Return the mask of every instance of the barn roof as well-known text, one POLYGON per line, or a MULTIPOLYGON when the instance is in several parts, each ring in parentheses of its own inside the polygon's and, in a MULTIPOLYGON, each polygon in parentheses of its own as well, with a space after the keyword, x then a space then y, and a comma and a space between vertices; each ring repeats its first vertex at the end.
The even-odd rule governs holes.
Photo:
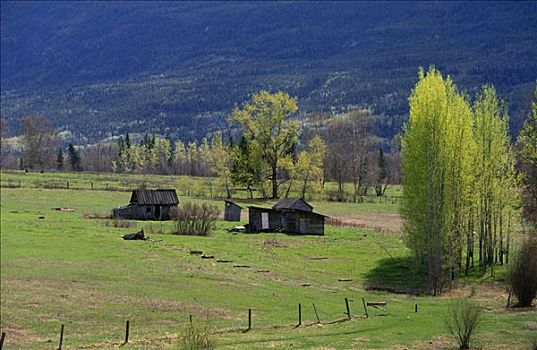
POLYGON ((310 209, 307 211, 312 211, 313 209, 314 208, 303 199, 301 198, 283 198, 278 201, 272 208, 276 210, 287 209, 294 209, 305 210, 302 208, 306 208, 310 209))
POLYGON ((177 205, 179 202, 175 189, 165 189, 149 190, 139 189, 133 191, 131 197, 130 203, 136 203, 140 205, 177 205))

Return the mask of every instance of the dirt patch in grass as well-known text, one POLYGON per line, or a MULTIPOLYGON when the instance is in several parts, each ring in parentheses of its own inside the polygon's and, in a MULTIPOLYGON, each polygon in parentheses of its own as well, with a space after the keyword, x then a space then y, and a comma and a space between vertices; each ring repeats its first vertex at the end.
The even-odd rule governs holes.
POLYGON ((50 339, 45 337, 40 337, 34 334, 19 326, 15 325, 10 325, 2 324, 2 332, 6 332, 6 338, 7 342, 6 344, 12 343, 21 344, 28 344, 46 341, 50 339))
POLYGON ((401 234, 402 220, 398 213, 373 213, 369 214, 357 213, 358 214, 346 215, 335 215, 325 221, 327 224, 340 227, 350 227, 384 233, 391 234, 401 234))
MULTIPOLYGON (((133 296, 123 293, 106 292, 98 289, 100 287, 91 286, 84 282, 61 281, 42 280, 6 279, 2 281, 4 294, 2 299, 8 299, 11 293, 15 294, 22 290, 31 291, 36 291, 27 302, 18 300, 18 304, 11 307, 22 307, 34 309, 47 306, 53 303, 58 308, 74 310, 82 308, 89 309, 97 309, 110 304, 119 305, 131 305, 146 310, 150 310, 154 312, 173 312, 177 314, 196 315, 223 320, 237 320, 242 319, 236 314, 228 310, 210 305, 205 306, 200 304, 186 303, 181 301, 154 297, 145 297, 133 296)), ((53 317, 56 321, 56 316, 40 312, 42 318, 53 317)))

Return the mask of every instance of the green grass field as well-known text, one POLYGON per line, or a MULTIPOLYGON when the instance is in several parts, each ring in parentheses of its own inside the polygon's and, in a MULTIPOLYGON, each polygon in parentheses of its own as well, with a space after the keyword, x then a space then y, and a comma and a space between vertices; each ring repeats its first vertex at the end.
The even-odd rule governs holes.
MULTIPOLYGON (((470 295, 484 306, 483 321, 477 334, 476 345, 482 349, 530 349, 531 336, 537 332, 537 311, 533 310, 506 311, 505 306, 507 294, 501 284, 502 268, 497 269, 496 279, 474 277, 461 281, 455 289, 442 297, 366 290, 369 285, 403 292, 420 290, 424 277, 415 269, 399 235, 378 233, 368 230, 327 226, 325 236, 292 236, 281 234, 233 234, 226 231, 233 223, 219 222, 217 231, 210 237, 173 236, 173 222, 136 222, 133 228, 115 228, 111 220, 85 218, 88 214, 107 213, 111 208, 128 202, 131 193, 117 191, 22 188, 1 188, 1 330, 6 333, 5 349, 57 349, 60 325, 65 324, 64 348, 117 348, 123 341, 125 320, 131 320, 130 343, 123 349, 179 349, 179 339, 192 314, 194 322, 208 323, 217 349, 407 349, 456 348, 443 323, 449 297, 470 295), (123 241, 120 235, 134 232, 143 227, 151 237, 151 241, 123 241), (369 318, 364 317, 362 298, 368 301, 387 301, 387 307, 381 309, 369 308, 369 318), (345 297, 350 299, 352 320, 334 323, 329 322, 345 319, 345 297), (253 308, 253 328, 246 333, 248 308, 253 308), (297 303, 302 303, 303 326, 297 327, 297 303), (190 250, 200 250, 216 259, 204 259, 190 254, 190 250), (323 324, 315 325, 314 302, 323 324), (56 207, 74 208, 72 212, 56 211, 56 207), (420 312, 413 312, 416 302, 420 312), (233 260, 225 264, 216 260, 233 260), (353 281, 339 281, 342 277, 353 281)), ((398 206, 384 203, 337 203, 313 202, 316 210, 343 219, 352 219, 354 215, 379 216, 396 214, 398 206)), ((73 183, 92 180, 93 175, 54 174, 73 183)), ((220 200, 180 197, 181 201, 208 201, 223 206, 220 200)), ((1 174, 16 179, 26 175, 1 174)))

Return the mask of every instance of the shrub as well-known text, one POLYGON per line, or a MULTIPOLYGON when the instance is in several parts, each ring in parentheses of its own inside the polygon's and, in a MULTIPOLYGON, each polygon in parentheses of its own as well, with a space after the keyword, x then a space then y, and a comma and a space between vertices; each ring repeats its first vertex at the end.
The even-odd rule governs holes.
POLYGON ((214 343, 210 336, 210 331, 207 325, 202 323, 203 324, 192 324, 186 329, 184 334, 180 342, 180 349, 185 350, 209 350, 214 349, 214 343))
POLYGON ((205 203, 201 205, 188 202, 179 206, 176 214, 177 226, 177 234, 208 236, 215 227, 216 220, 218 219, 219 214, 219 210, 216 206, 205 203))
POLYGON ((124 228, 128 228, 135 227, 137 222, 124 219, 121 219, 116 217, 114 218, 105 222, 105 226, 109 227, 124 228))
POLYGON ((508 282, 512 292, 517 297, 518 301, 517 307, 524 307, 531 306, 533 300, 536 296, 537 292, 537 237, 532 237, 524 241, 519 251, 512 259, 508 268, 508 282))
POLYGON ((469 349, 470 344, 470 340, 477 328, 482 310, 481 310, 480 306, 466 298, 461 299, 452 299, 448 307, 448 311, 446 323, 449 331, 458 343, 460 349, 469 349))

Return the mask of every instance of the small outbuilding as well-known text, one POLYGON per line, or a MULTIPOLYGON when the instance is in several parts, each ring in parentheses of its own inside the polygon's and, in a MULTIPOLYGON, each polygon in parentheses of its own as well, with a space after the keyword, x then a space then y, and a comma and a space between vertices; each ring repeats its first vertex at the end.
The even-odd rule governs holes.
POLYGON ((174 189, 161 189, 153 190, 139 189, 133 191, 128 205, 119 207, 113 210, 113 214, 115 218, 139 220, 170 220, 172 216, 173 211, 176 210, 179 203, 178 197, 174 189))
POLYGON ((230 200, 225 200, 224 219, 226 221, 240 221, 241 219, 241 215, 242 207, 233 202, 229 201, 230 200))
POLYGON ((324 225, 326 216, 318 213, 313 213, 313 207, 300 197, 296 199, 282 199, 271 208, 264 208, 253 206, 249 207, 249 230, 254 232, 267 231, 278 231, 293 234, 301 234, 324 235, 324 225))

